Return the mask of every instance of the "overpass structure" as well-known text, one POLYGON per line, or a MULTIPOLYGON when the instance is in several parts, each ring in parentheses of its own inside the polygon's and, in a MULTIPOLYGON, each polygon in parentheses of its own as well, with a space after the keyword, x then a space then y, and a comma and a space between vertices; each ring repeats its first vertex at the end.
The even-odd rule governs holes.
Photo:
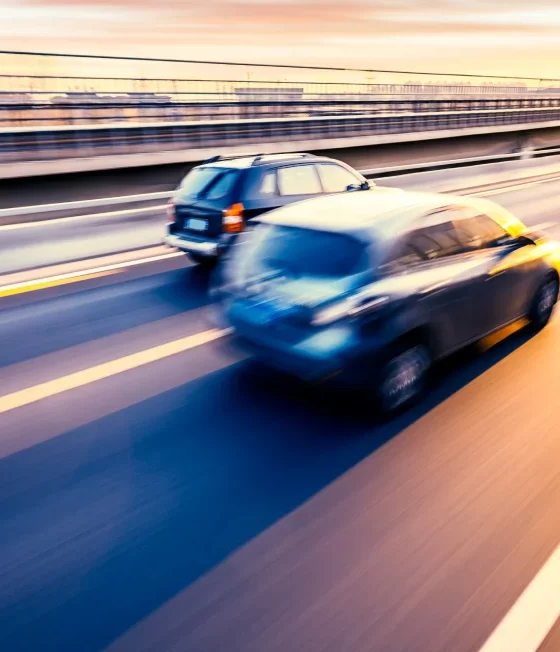
POLYGON ((556 146, 560 141, 560 80, 502 78, 422 73, 278 66, 106 57, 0 52, 0 178, 195 162, 218 150, 233 154, 246 151, 285 152, 299 149, 321 151, 506 134, 507 145, 501 145, 504 154, 523 148, 536 138, 539 146, 556 146), (115 75, 115 70, 126 70, 127 74, 115 75))

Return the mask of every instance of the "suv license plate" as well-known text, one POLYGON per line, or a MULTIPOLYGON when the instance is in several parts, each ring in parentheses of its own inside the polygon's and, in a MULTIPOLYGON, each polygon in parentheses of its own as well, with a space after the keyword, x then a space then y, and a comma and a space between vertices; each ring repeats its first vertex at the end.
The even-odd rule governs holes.
POLYGON ((186 225, 188 229, 199 231, 203 231, 207 230, 208 226, 208 221, 203 219, 190 218, 187 221, 186 225))

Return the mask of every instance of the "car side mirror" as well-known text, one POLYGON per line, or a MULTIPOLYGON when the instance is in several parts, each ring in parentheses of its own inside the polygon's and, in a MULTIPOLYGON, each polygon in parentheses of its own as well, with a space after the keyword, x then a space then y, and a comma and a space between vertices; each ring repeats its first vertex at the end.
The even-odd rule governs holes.
POLYGON ((365 179, 365 181, 359 184, 357 183, 348 185, 346 188, 347 193, 348 192, 364 190, 368 190, 372 188, 373 183, 365 179))
POLYGON ((529 234, 525 234, 520 236, 515 240, 516 244, 520 247, 530 246, 534 246, 537 244, 534 238, 529 234))

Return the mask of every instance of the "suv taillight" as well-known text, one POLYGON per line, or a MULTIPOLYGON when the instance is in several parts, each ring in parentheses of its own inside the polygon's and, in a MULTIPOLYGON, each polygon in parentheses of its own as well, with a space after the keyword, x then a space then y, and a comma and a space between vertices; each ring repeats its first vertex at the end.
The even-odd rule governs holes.
POLYGON ((244 207, 242 203, 235 203, 225 210, 224 209, 223 229, 225 233, 239 233, 243 231, 244 227, 244 218, 243 220, 244 207))

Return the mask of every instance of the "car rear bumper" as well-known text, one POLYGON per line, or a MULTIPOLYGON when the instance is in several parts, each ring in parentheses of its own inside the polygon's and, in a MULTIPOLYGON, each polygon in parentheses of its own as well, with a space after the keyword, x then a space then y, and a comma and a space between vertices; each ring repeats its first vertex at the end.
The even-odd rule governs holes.
POLYGON ((316 382, 346 370, 349 362, 356 354, 356 343, 351 330, 345 327, 325 329, 315 333, 310 332, 299 337, 286 339, 281 328, 277 330, 276 326, 258 327, 242 319, 231 319, 232 315, 230 312, 228 322, 234 329, 236 336, 233 341, 239 348, 256 357, 270 367, 297 377, 308 382, 316 382))
POLYGON ((334 356, 330 357, 311 355, 306 351, 288 347, 271 346, 236 333, 233 344, 244 352, 255 357, 272 369, 291 375, 307 382, 318 382, 324 379, 337 374, 342 371, 344 366, 341 360, 334 356))
POLYGON ((192 253, 211 258, 216 258, 219 254, 219 248, 217 242, 210 240, 199 240, 185 236, 176 234, 168 234, 163 239, 163 243, 187 253, 192 253))

